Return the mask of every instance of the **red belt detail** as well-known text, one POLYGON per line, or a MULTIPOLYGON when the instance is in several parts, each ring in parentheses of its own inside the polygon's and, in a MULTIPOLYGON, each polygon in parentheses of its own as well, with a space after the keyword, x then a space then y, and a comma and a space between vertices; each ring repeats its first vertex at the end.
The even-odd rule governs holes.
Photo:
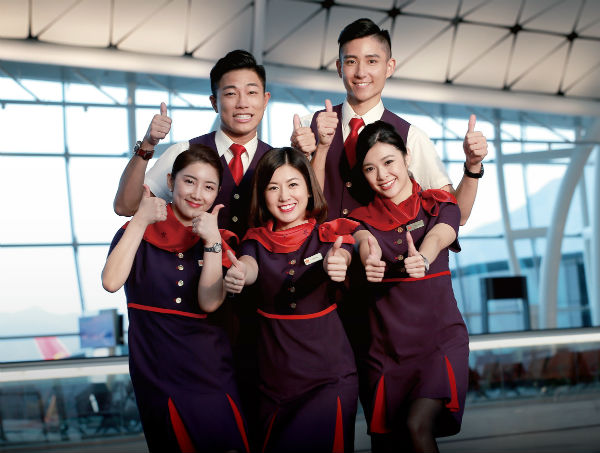
POLYGON ((131 303, 126 304, 129 308, 133 308, 148 311, 167 314, 174 314, 193 318, 202 319, 207 318, 207 314, 200 314, 181 311, 178 310, 166 309, 156 307, 152 307, 139 304, 131 303))
POLYGON ((282 315, 267 313, 257 308, 257 313, 264 317, 272 319, 285 319, 290 320, 311 319, 321 317, 331 312, 337 308, 337 304, 334 304, 327 308, 319 312, 310 314, 300 315, 282 315))
POLYGON ((446 275, 451 275, 451 273, 448 269, 448 271, 445 271, 433 274, 425 275, 424 277, 418 278, 414 278, 410 277, 406 278, 385 278, 381 281, 384 282, 392 282, 413 281, 419 281, 438 277, 446 275))

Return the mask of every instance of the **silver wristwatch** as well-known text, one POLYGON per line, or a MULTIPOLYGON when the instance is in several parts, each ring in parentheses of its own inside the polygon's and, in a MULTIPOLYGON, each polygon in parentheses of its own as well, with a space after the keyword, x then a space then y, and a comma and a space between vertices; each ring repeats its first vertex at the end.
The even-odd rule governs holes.
POLYGON ((204 251, 207 252, 211 252, 218 253, 222 251, 222 245, 220 242, 216 242, 213 246, 209 247, 204 246, 204 251))

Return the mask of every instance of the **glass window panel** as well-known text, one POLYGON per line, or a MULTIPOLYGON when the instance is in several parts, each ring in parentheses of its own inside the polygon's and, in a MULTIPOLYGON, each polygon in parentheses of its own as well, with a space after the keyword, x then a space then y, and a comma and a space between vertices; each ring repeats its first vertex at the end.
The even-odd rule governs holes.
POLYGON ((123 108, 101 107, 74 107, 66 107, 67 135, 67 141, 70 154, 109 154, 116 155, 131 152, 128 143, 128 133, 127 110, 123 108))
POLYGON ((293 118, 294 114, 299 114, 301 117, 304 116, 305 108, 298 104, 292 103, 271 102, 269 105, 269 134, 270 144, 275 147, 290 146, 290 138, 293 131, 293 118))
POLYGON ((578 187, 577 187, 573 195, 566 220, 565 231, 566 234, 582 234, 584 226, 584 219, 582 210, 583 208, 581 200, 581 192, 578 187))
POLYGON ((112 104, 115 102, 100 90, 93 85, 89 84, 71 83, 65 83, 65 100, 68 102, 91 103, 107 103, 112 104))
POLYGON ((584 270, 583 253, 583 240, 580 238, 564 238, 561 250, 561 261, 559 270, 557 300, 557 323, 558 327, 577 327, 590 326, 591 322, 589 310, 589 303, 584 270))
POLYGON ((81 281, 86 313, 113 308, 116 308, 122 314, 127 314, 125 295, 123 288, 115 293, 111 293, 107 291, 102 287, 101 274, 105 264, 108 253, 109 245, 105 246, 81 246, 78 252, 81 274, 81 281))
POLYGON ((135 103, 138 105, 143 105, 156 106, 156 110, 160 110, 159 109, 161 102, 165 102, 168 106, 170 97, 169 94, 166 90, 157 90, 143 89, 139 88, 135 90, 135 103))
POLYGON ((552 130, 546 127, 529 125, 524 125, 524 138, 527 140, 533 140, 556 141, 563 141, 564 138, 558 135, 552 130))
POLYGON ((212 109, 212 105, 209 98, 210 94, 206 93, 201 94, 195 93, 183 92, 179 92, 177 95, 172 96, 171 101, 172 106, 187 106, 190 104, 195 107, 207 107, 212 109))
POLYGON ((464 162, 465 160, 465 156, 463 148, 463 139, 459 140, 449 140, 445 142, 446 150, 446 155, 449 160, 453 161, 457 161, 464 162))
MULTIPOLYGON (((428 137, 440 138, 443 137, 443 129, 440 123, 441 119, 437 118, 433 118, 424 115, 420 115, 402 114, 402 118, 414 125, 425 132, 428 137)), ((448 135, 453 138, 452 134, 448 135)))
POLYGON ((0 99, 7 100, 24 100, 31 101, 35 100, 35 98, 12 79, 8 77, 0 77, 0 99))
MULTIPOLYGON (((135 133, 136 140, 143 140, 144 137, 151 123, 153 118, 155 114, 160 114, 160 108, 139 108, 135 110, 136 124, 136 135, 135 133)), ((172 142, 171 132, 161 142, 172 142)), ((134 144, 130 144, 132 145, 128 149, 132 149, 134 144)), ((168 114, 170 115, 172 114, 169 109, 168 114)))
POLYGON ((521 143, 515 142, 503 142, 501 146, 502 152, 502 154, 515 154, 522 153, 523 151, 523 146, 521 143))
MULTIPOLYGON (((504 234, 504 229, 501 212, 496 171, 496 165, 489 163, 485 165, 485 175, 479 182, 476 199, 470 216, 466 224, 461 226, 460 233, 461 237, 472 235, 494 236, 504 234)), ((450 164, 448 168, 451 178, 456 188, 463 174, 463 168, 462 164, 450 164)))
MULTIPOLYGON (((64 157, 16 157, 0 156, 0 200, 5 211, 11 215, 4 215, 0 224, 0 237, 2 242, 7 244, 64 243, 71 243, 72 239, 70 223, 64 157)), ((24 269, 18 267, 14 269, 24 269)))
POLYGON ((113 158, 78 158, 74 157, 70 161, 69 171, 71 180, 71 194, 73 206, 74 228, 78 242, 110 242, 116 232, 128 219, 114 214, 113 203, 121 174, 129 159, 113 158))
POLYGON ((559 187, 566 168, 564 165, 555 165, 531 164, 526 166, 526 182, 533 227, 544 227, 549 225, 550 220, 557 197, 559 187))
POLYGON ((20 81, 25 87, 36 95, 41 101, 52 101, 59 102, 63 100, 62 83, 49 81, 39 80, 24 79, 20 81))
POLYGON ((124 87, 106 86, 102 86, 102 90, 103 90, 120 104, 127 104, 128 99, 127 98, 127 89, 124 87))
POLYGON ((519 140, 521 137, 521 125, 517 123, 506 122, 502 122, 500 127, 501 129, 501 140, 519 140))
POLYGON ((170 133, 171 140, 175 142, 186 141, 204 134, 211 132, 217 115, 214 111, 196 110, 176 110, 171 111, 172 125, 170 133))
POLYGON ((474 273, 491 272, 508 269, 508 250, 504 239, 473 239, 463 237, 459 238, 462 249, 457 258, 460 264, 462 272, 466 274, 474 273))
POLYGON ((522 146, 522 150, 525 152, 547 151, 549 148, 548 144, 544 143, 523 143, 522 146))
POLYGON ((511 228, 515 230, 525 228, 529 228, 529 223, 527 209, 527 200, 523 175, 523 166, 519 164, 507 164, 503 165, 506 191, 506 195, 509 213, 511 228))
POLYGON ((0 108, 0 122, 2 130, 11 132, 3 134, 0 144, 0 151, 20 153, 64 153, 63 126, 63 115, 61 106, 25 105, 6 104, 4 108, 0 108), (43 142, 31 140, 33 134, 37 137, 43 137, 43 142))
MULTIPOLYGON (((3 312, 14 312, 31 309, 53 314, 61 314, 70 313, 79 314, 81 310, 75 266, 73 247, 22 247, 0 248, 0 291, 3 302, 0 306, 3 312)), ((39 325, 34 318, 22 324, 23 332, 30 333, 46 330, 51 323, 52 317, 39 316, 39 325)))

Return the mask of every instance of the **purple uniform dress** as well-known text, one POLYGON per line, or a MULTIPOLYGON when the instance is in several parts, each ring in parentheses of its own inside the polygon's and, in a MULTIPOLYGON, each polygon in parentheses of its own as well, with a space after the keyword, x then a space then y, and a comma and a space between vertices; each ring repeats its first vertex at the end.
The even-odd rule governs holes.
MULTIPOLYGON (((224 206, 219 212, 218 219, 218 223, 220 227, 233 232, 240 238, 244 235, 248 227, 248 212, 251 196, 251 182, 257 163, 264 154, 273 147, 259 140, 256 151, 253 157, 249 167, 244 174, 239 186, 236 185, 224 155, 220 157, 224 170, 221 188, 213 205, 224 204, 224 206)), ((189 144, 202 144, 217 150, 215 139, 215 131, 189 140, 189 144)))
MULTIPOLYGON (((284 231, 292 233, 302 230, 305 238, 297 250, 277 253, 271 251, 259 240, 250 238, 254 229, 249 230, 247 238, 241 245, 240 256, 247 255, 257 260, 259 271, 255 285, 259 296, 256 301, 259 315, 258 355, 259 373, 259 422, 263 432, 262 451, 287 453, 328 452, 353 452, 355 415, 357 407, 358 385, 356 368, 351 348, 336 310, 336 303, 341 283, 333 283, 323 268, 323 260, 337 236, 330 237, 331 241, 321 239, 318 226, 307 223, 284 231)), ((351 251, 351 245, 343 243, 342 248, 351 251)))
MULTIPOLYGON (((342 103, 333 107, 333 111, 338 115, 338 122, 334 137, 327 153, 325 172, 325 182, 323 192, 328 205, 328 220, 345 217, 354 209, 362 205, 354 198, 351 193, 352 184, 351 179, 351 171, 345 154, 342 127, 342 103)), ((406 144, 410 124, 385 108, 381 120, 393 125, 406 144)), ((322 110, 313 115, 312 121, 310 126, 316 138, 318 136, 316 121, 318 115, 322 110)))
MULTIPOLYGON (((129 321, 129 365, 131 378, 148 447, 151 452, 173 452, 186 451, 209 452, 235 450, 242 452, 248 451, 244 420, 239 409, 239 398, 234 377, 231 348, 225 331, 211 321, 211 316, 201 311, 198 304, 197 291, 201 269, 199 262, 203 256, 203 243, 199 240, 189 249, 176 251, 160 248, 143 239, 135 255, 131 272, 125 284, 129 321)), ((181 230, 173 229, 169 233, 185 235, 193 234, 180 224, 181 230)), ((115 247, 125 230, 121 228, 114 237, 110 249, 115 247)), ((172 219, 172 212, 169 208, 169 218, 164 223, 172 219)))
MULTIPOLYGON (((382 250, 382 259, 387 263, 383 283, 364 283, 363 297, 368 306, 368 317, 371 339, 366 356, 361 359, 361 398, 371 433, 391 432, 404 423, 408 404, 417 398, 443 399, 445 408, 436 426, 435 436, 445 436, 457 433, 460 429, 468 383, 468 334, 453 293, 450 273, 448 248, 441 250, 424 278, 410 279, 403 266, 403 260, 407 255, 406 230, 410 231, 417 250, 425 235, 438 223, 448 224, 458 233, 460 211, 455 203, 439 202, 437 215, 433 216, 421 206, 415 217, 386 231, 373 227, 355 211, 351 216, 362 220, 367 230, 375 236, 382 250)), ((457 241, 451 247, 456 251, 460 250, 457 241)), ((381 212, 382 219, 388 213, 381 212)))

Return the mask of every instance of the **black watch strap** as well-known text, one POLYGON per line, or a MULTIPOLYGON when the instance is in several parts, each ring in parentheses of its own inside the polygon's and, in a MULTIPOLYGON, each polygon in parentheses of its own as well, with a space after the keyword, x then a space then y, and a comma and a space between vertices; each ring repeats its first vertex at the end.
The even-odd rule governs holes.
POLYGON ((481 164, 481 168, 479 173, 474 173, 468 170, 466 163, 465 161, 464 166, 464 174, 468 177, 476 179, 482 178, 482 177, 484 174, 484 167, 482 162, 481 164))

